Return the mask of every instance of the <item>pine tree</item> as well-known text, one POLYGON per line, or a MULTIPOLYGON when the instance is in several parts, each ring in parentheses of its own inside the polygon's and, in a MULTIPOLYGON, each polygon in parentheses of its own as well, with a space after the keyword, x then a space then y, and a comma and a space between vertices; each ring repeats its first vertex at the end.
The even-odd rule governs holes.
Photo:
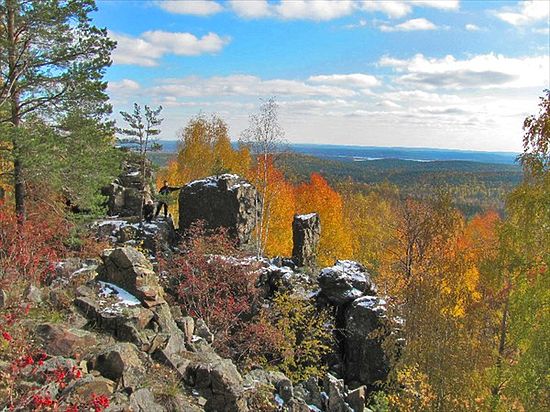
POLYGON ((10 141, 9 146, 13 163, 13 181, 16 211, 23 220, 25 213, 25 180, 28 176, 25 170, 28 165, 24 148, 28 135, 22 129, 27 119, 34 116, 46 119, 51 125, 77 106, 84 115, 100 120, 110 111, 105 92, 106 84, 102 79, 106 67, 110 65, 110 54, 116 44, 107 37, 107 31, 96 27, 90 22, 89 14, 96 10, 94 0, 6 0, 0 4, 0 23, 6 29, 0 30, 0 106, 8 106, 7 110, 0 110, 0 124, 8 125, 10 141))

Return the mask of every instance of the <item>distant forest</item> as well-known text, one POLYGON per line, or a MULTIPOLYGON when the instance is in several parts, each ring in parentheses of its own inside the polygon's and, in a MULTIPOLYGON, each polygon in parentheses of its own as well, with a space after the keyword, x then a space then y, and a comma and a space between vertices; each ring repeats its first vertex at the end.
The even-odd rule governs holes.
MULTIPOLYGON (((448 193, 462 212, 469 217, 488 209, 494 209, 502 214, 504 210, 504 197, 522 180, 522 169, 517 165, 452 160, 424 162, 396 159, 383 159, 363 161, 337 160, 291 152, 279 157, 277 161, 279 167, 284 171, 286 178, 295 183, 307 182, 312 172, 319 172, 335 187, 345 184, 352 184, 355 191, 367 193, 384 184, 395 185, 403 195, 421 198, 428 197, 438 193, 448 193)), ((150 153, 154 163, 160 167, 165 165, 176 153, 164 152, 150 153)))

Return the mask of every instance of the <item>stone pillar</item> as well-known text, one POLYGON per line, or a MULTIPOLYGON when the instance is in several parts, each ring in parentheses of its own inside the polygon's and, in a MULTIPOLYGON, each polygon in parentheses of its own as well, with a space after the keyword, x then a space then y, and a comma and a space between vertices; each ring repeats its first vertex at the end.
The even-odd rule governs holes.
POLYGON ((316 212, 304 215, 295 215, 293 222, 293 245, 292 258, 296 265, 300 267, 305 266, 314 266, 316 262, 316 254, 321 232, 321 227, 319 215, 316 212))

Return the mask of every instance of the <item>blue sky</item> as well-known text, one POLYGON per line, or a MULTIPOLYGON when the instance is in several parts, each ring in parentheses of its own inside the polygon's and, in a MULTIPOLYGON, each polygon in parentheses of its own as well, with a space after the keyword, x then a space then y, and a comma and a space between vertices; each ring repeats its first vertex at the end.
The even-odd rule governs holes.
POLYGON ((474 1, 470 0, 364 1, 360 0, 220 1, 181 1, 97 1, 98 11, 92 16, 96 24, 107 28, 118 45, 107 73, 108 89, 116 112, 130 109, 133 102, 164 107, 163 139, 176 139, 178 132, 194 115, 216 113, 229 123, 232 138, 237 139, 248 122, 248 116, 257 110, 261 98, 275 96, 280 105, 280 119, 289 141, 295 142, 516 151, 521 150, 522 122, 525 116, 536 112, 538 100, 544 88, 550 88, 550 1, 474 1))

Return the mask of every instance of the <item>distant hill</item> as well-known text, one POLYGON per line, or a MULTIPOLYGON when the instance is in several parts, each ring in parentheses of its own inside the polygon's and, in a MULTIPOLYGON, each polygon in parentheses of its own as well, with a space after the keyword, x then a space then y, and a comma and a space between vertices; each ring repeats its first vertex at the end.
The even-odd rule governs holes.
MULTIPOLYGON (((434 195, 442 190, 451 194, 456 204, 469 217, 490 207, 503 212, 505 195, 522 180, 522 170, 515 161, 517 154, 501 152, 481 152, 434 149, 400 148, 294 144, 290 146, 291 151, 278 160, 278 165, 282 168, 289 179, 295 183, 306 181, 313 172, 321 173, 332 185, 336 186, 350 179, 365 191, 371 190, 376 184, 387 183, 397 186, 403 194, 420 197, 434 195)), ((164 166, 176 151, 177 141, 163 141, 163 151, 151 154, 152 161, 159 166, 164 166)))
MULTIPOLYGON (((290 144, 289 148, 292 152, 330 159, 348 161, 370 161, 384 159, 395 159, 408 160, 420 162, 441 161, 457 160, 478 162, 485 163, 508 164, 514 164, 518 153, 506 152, 490 152, 444 149, 422 148, 388 147, 360 146, 334 145, 304 144, 290 144)), ((172 141, 164 140, 159 142, 163 147, 162 153, 176 153, 178 141, 172 141)))

